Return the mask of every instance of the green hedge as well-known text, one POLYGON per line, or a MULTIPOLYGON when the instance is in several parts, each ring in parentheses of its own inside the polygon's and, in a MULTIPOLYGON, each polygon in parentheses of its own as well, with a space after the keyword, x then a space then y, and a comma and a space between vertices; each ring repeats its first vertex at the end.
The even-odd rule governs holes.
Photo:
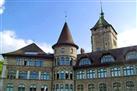
POLYGON ((3 63, 4 62, 0 61, 0 76, 2 72, 2 67, 3 63))

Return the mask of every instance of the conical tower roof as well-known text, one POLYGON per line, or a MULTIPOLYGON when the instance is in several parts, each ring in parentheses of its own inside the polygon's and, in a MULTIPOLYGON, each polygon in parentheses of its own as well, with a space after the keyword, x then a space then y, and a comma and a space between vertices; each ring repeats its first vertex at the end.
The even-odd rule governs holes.
POLYGON ((78 47, 74 42, 70 31, 68 26, 66 22, 65 23, 63 27, 62 31, 58 40, 56 44, 52 46, 53 48, 53 50, 56 46, 65 45, 70 45, 76 47, 78 50, 78 47))

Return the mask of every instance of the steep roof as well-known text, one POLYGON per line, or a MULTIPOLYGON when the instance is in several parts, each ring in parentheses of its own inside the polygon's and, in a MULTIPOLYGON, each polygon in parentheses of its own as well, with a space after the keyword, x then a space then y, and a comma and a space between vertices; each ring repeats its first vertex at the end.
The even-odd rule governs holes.
POLYGON ((104 17, 104 13, 102 12, 101 11, 100 17, 96 24, 95 23, 94 27, 93 27, 89 30, 94 30, 101 27, 109 27, 107 26, 111 27, 112 27, 112 28, 116 34, 117 34, 117 33, 111 24, 110 24, 106 21, 104 17))
POLYGON ((29 45, 15 51, 7 53, 2 54, 3 58, 5 56, 28 56, 31 57, 29 56, 38 57, 51 58, 53 58, 53 54, 48 54, 46 53, 34 43, 33 43, 29 45))
POLYGON ((87 67, 85 68, 90 67, 88 68, 97 67, 101 67, 105 66, 118 65, 129 63, 132 63, 137 62, 136 58, 135 60, 132 60, 126 61, 125 57, 128 52, 133 51, 137 51, 137 44, 136 46, 132 46, 128 47, 120 48, 107 50, 99 51, 88 53, 81 54, 77 55, 78 58, 76 59, 78 59, 76 64, 74 68, 83 68, 87 67), (113 62, 111 62, 101 63, 101 57, 104 55, 110 55, 114 57, 115 61, 113 62), (81 59, 83 58, 89 58, 91 61, 92 62, 91 65, 79 66, 80 59, 81 59))
POLYGON ((104 18, 104 14, 101 14, 100 18, 99 19, 93 28, 96 28, 104 26, 110 26, 110 25, 104 18))
POLYGON ((78 47, 74 42, 70 31, 68 26, 66 22, 65 23, 63 27, 62 31, 58 40, 57 43, 52 46, 54 48, 57 46, 64 45, 68 45, 75 46, 78 50, 78 47))

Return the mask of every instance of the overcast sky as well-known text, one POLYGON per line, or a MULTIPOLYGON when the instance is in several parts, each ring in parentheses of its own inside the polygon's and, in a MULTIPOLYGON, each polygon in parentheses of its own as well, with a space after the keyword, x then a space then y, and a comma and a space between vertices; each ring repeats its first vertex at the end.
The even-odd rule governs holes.
MULTIPOLYGON (((100 4, 99 0, 46 0, 0 0, 0 44, 1 50, 0 48, 0 53, 3 53, 13 51, 25 46, 33 42, 35 43, 39 46, 46 52, 53 52, 51 46, 57 42, 59 36, 65 21, 66 20, 68 24, 73 37, 73 39, 77 45, 81 48, 85 48, 86 52, 91 52, 91 38, 90 40, 91 35, 90 28, 92 28, 95 24, 99 18, 100 10, 100 4), (67 15, 67 17, 65 20, 65 15, 67 15)), ((105 19, 111 24, 112 24, 115 29, 118 33, 118 47, 123 47, 128 46, 137 45, 137 35, 136 37, 137 31, 137 1, 135 0, 102 0, 103 4, 103 10, 105 14, 105 19)))

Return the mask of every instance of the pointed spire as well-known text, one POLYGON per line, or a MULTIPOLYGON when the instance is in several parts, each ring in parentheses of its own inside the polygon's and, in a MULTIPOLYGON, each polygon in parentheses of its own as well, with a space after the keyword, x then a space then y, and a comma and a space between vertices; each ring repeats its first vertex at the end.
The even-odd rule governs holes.
POLYGON ((63 27, 62 31, 58 40, 56 44, 52 46, 53 48, 53 50, 56 46, 63 45, 68 45, 75 46, 78 50, 78 46, 73 42, 73 39, 68 26, 66 22, 65 23, 63 27))
POLYGON ((100 12, 101 17, 104 17, 104 14, 102 6, 102 1, 100 0, 100 1, 101 13, 100 12))

